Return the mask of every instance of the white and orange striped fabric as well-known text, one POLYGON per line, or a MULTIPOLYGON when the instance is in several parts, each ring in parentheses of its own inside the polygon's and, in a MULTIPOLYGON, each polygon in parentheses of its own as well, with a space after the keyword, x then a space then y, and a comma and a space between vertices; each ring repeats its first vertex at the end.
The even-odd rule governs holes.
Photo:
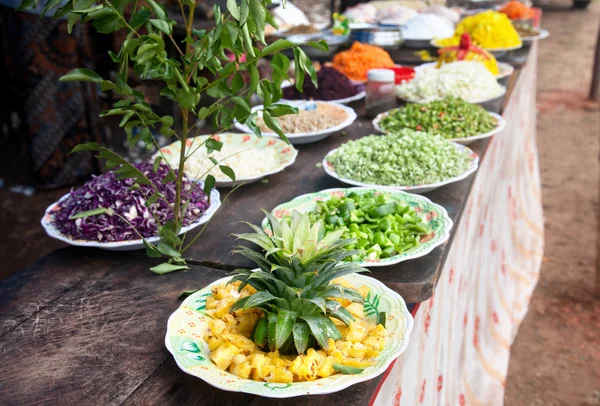
POLYGON ((537 45, 533 45, 527 64, 519 77, 504 113, 508 125, 501 134, 494 136, 481 165, 434 296, 420 305, 408 348, 395 364, 374 402, 376 406, 391 405, 502 405, 511 345, 526 313, 532 292, 537 282, 543 255, 544 238, 542 205, 536 141, 536 75, 537 45))

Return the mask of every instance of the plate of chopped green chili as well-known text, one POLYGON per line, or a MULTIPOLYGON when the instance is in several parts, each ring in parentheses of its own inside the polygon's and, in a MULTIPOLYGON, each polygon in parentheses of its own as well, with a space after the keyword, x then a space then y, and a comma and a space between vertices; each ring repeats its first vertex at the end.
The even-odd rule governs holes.
POLYGON ((357 186, 384 188, 408 191, 415 193, 424 193, 448 184, 460 181, 477 170, 479 159, 477 155, 467 147, 447 140, 440 136, 407 129, 386 136, 372 135, 356 140, 346 142, 326 155, 322 163, 327 174, 345 183, 357 186))
MULTIPOLYGON (((448 240, 453 224, 446 210, 425 197, 399 191, 368 188, 349 188, 345 189, 331 189, 299 196, 288 202, 277 206, 271 213, 278 219, 287 219, 289 224, 294 223, 293 217, 308 211, 311 225, 321 221, 324 225, 325 233, 342 232, 341 238, 355 240, 349 248, 357 251, 348 259, 367 267, 387 266, 426 255, 438 246, 448 240)), ((262 226, 269 233, 268 220, 264 218, 262 226)))
POLYGON ((468 103, 459 98, 449 98, 424 104, 411 104, 379 114, 372 122, 375 129, 380 132, 386 134, 394 133, 404 129, 410 129, 440 135, 447 139, 460 144, 467 145, 477 140, 491 137, 504 129, 506 123, 502 116, 488 111, 479 105, 468 103))

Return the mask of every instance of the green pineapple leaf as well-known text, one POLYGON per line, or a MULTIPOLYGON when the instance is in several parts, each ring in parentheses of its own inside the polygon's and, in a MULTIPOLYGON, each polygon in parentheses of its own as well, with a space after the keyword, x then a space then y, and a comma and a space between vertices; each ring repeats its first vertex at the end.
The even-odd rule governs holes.
POLYGON ((276 350, 275 346, 276 340, 276 332, 277 318, 278 318, 277 314, 273 313, 268 313, 268 343, 269 349, 270 351, 274 351, 276 350))
POLYGON ((275 348, 276 350, 280 349, 287 340, 292 333, 292 329, 295 322, 298 316, 296 312, 283 309, 280 308, 278 312, 276 325, 275 332, 275 348))
POLYGON ((325 321, 328 320, 331 322, 327 317, 320 315, 300 315, 299 317, 305 321, 308 325, 310 329, 312 334, 315 338, 320 347, 326 350, 329 349, 329 345, 328 341, 329 335, 329 329, 325 321))
POLYGON ((297 351, 300 356, 305 353, 307 349, 309 337, 310 330, 306 322, 300 321, 296 321, 294 325, 292 330, 294 342, 297 351))

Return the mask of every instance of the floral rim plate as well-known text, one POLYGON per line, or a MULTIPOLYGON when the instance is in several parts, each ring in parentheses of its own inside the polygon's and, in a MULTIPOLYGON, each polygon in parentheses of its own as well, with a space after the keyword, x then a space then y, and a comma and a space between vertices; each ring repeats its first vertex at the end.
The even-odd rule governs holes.
MULTIPOLYGON (((424 218, 431 229, 432 233, 422 238, 419 245, 401 254, 386 258, 366 261, 358 263, 364 267, 373 267, 388 266, 427 255, 435 248, 448 240, 453 224, 445 208, 422 196, 399 191, 356 187, 358 188, 334 189, 328 189, 320 192, 307 194, 299 196, 286 203, 279 205, 273 209, 272 214, 278 219, 291 214, 293 210, 300 212, 310 211, 315 207, 318 200, 326 200, 334 196, 342 197, 352 192, 359 194, 374 192, 378 194, 385 194, 394 200, 408 205, 420 214, 424 218)), ((265 217, 262 223, 263 228, 268 228, 268 221, 265 217)))
MULTIPOLYGON (((504 52, 516 50, 522 48, 523 44, 522 42, 521 44, 515 46, 509 47, 494 48, 492 49, 486 48, 484 49, 491 53, 504 52)), ((439 39, 432 39, 430 43, 433 47, 438 48, 443 48, 444 46, 438 44, 437 41, 439 39)))
POLYGON ((428 192, 448 184, 457 182, 464 179, 477 170, 479 161, 479 157, 472 150, 465 146, 455 143, 453 143, 457 149, 469 155, 473 158, 465 172, 449 179, 431 184, 408 186, 404 186, 400 185, 396 186, 386 186, 362 183, 362 182, 350 179, 344 178, 338 175, 333 166, 327 160, 328 156, 332 155, 337 149, 332 150, 323 158, 322 165, 326 173, 330 176, 343 182, 348 184, 362 187, 375 188, 382 190, 400 190, 415 193, 423 193, 428 192))
POLYGON ((204 340, 204 334, 208 329, 208 322, 211 318, 205 312, 206 299, 211 293, 212 287, 227 282, 231 277, 222 278, 189 296, 169 318, 164 344, 174 357, 179 368, 186 373, 198 377, 214 387, 227 391, 240 392, 275 398, 286 398, 304 395, 328 394, 342 390, 354 384, 372 379, 383 373, 394 360, 406 349, 413 324, 413 320, 402 297, 375 279, 354 273, 343 278, 357 288, 365 285, 369 287, 372 293, 380 295, 380 310, 387 313, 386 326, 388 332, 385 348, 375 360, 376 364, 355 375, 343 375, 339 374, 313 381, 289 383, 269 383, 244 379, 219 369, 210 359, 208 346, 204 340))
MULTIPOLYGON (((319 103, 325 103, 339 108, 345 111, 347 115, 346 119, 341 123, 333 127, 322 130, 303 133, 287 133, 285 134, 292 145, 298 145, 316 142, 328 137, 328 136, 349 126, 356 120, 357 115, 353 109, 342 104, 326 101, 318 102, 319 103)), ((285 101, 285 104, 300 108, 301 109, 308 107, 316 102, 310 101, 285 101)), ((238 130, 249 133, 253 132, 245 125, 235 121, 235 126, 238 130)), ((263 135, 269 137, 278 137, 277 133, 269 132, 262 132, 263 135)), ((263 109, 263 105, 253 107, 252 112, 263 109)), ((262 113, 260 111, 257 116, 262 117, 262 113)))
MULTIPOLYGON (((131 251, 145 248, 142 239, 124 241, 104 242, 84 240, 75 240, 63 234, 51 223, 52 217, 52 213, 57 205, 69 196, 69 192, 56 202, 52 204, 47 208, 43 217, 40 222, 49 236, 74 246, 93 247, 113 251, 131 251)), ((220 195, 217 189, 213 188, 210 195, 211 200, 210 205, 206 211, 196 221, 181 229, 180 235, 197 227, 209 221, 221 204, 220 195)), ((161 240, 159 236, 146 238, 146 241, 155 244, 161 240)), ((198 183, 203 185, 203 181, 198 183)))
MULTIPOLYGON (((503 62, 497 62, 497 64, 499 72, 496 76, 497 79, 502 79, 507 77, 511 75, 514 71, 514 67, 511 65, 507 63, 503 62)), ((424 68, 437 65, 437 62, 429 62, 416 66, 415 69, 417 71, 424 68)))
MULTIPOLYGON (((497 120, 497 124, 496 128, 488 132, 468 137, 448 139, 449 141, 464 145, 468 145, 477 140, 481 139, 488 138, 502 131, 506 124, 506 120, 502 116, 492 112, 487 112, 497 120)), ((379 125, 380 120, 384 118, 390 112, 384 112, 376 116, 372 123, 375 129, 379 132, 383 134, 387 134, 389 132, 384 131, 379 125)))
MULTIPOLYGON (((268 148, 274 148, 277 156, 278 164, 275 168, 266 171, 257 175, 249 176, 236 172, 236 182, 234 182, 223 174, 216 178, 215 186, 220 187, 227 187, 244 182, 247 183, 253 183, 267 176, 280 172, 295 162, 298 151, 282 140, 278 138, 259 138, 252 134, 228 133, 220 133, 211 137, 228 145, 238 146, 240 145, 261 150, 268 148)), ((168 164, 178 164, 179 160, 180 144, 180 140, 160 149, 170 163, 168 164), (170 156, 176 157, 172 162, 169 159, 170 156)), ((187 145, 191 146, 195 139, 202 140, 210 135, 201 135, 187 140, 187 145)), ((185 173, 192 180, 195 174, 185 173)), ((152 159, 159 155, 157 151, 152 159)))
POLYGON ((521 40, 524 42, 532 42, 536 40, 539 40, 547 38, 550 36, 550 32, 547 30, 543 29, 539 29, 539 34, 534 36, 522 37, 521 36, 521 40))

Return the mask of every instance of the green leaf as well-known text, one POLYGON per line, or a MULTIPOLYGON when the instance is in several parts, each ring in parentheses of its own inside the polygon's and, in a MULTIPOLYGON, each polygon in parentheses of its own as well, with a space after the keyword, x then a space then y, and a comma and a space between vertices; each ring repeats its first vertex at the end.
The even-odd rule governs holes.
POLYGON ((271 351, 275 351, 276 336, 276 332, 277 316, 275 313, 268 313, 268 342, 269 350, 271 351))
POLYGON ((283 140, 288 143, 289 143, 289 141, 285 135, 284 135, 280 126, 276 119, 272 118, 272 117, 268 111, 264 110, 263 113, 263 119, 268 128, 272 130, 283 140))
POLYGON ((159 19, 164 20, 167 18, 167 13, 165 7, 153 0, 147 0, 145 1, 149 4, 153 11, 159 19))
POLYGON ((318 41, 310 41, 305 44, 307 45, 321 51, 326 52, 329 50, 328 44, 325 42, 326 41, 322 39, 318 41))
POLYGON ((267 11, 261 0, 249 0, 250 10, 250 14, 256 26, 254 34, 260 41, 262 43, 266 45, 264 34, 265 23, 266 15, 267 11))
POLYGON ((259 291, 248 297, 251 297, 245 303, 243 308, 246 310, 264 305, 272 300, 277 298, 267 291, 259 291))
POLYGON ((274 42, 264 47, 261 53, 261 56, 265 56, 274 52, 280 51, 280 50, 293 47, 295 46, 295 44, 288 40, 284 39, 279 39, 274 42))
POLYGON ((86 82, 100 83, 104 80, 96 73, 88 69, 82 68, 79 68, 72 70, 58 79, 60 80, 58 81, 65 82, 81 81, 86 82))
POLYGON ((377 324, 381 324, 384 328, 386 325, 386 321, 387 317, 386 312, 379 312, 378 316, 377 317, 377 324))
POLYGON ((220 169, 222 173, 229 177, 234 183, 236 179, 235 172, 229 166, 221 165, 219 165, 219 169, 220 169))
POLYGON ((73 26, 79 21, 80 17, 79 15, 73 13, 69 13, 67 16, 67 31, 69 35, 70 33, 71 35, 73 26))
POLYGON ((210 196, 211 192, 214 187, 216 181, 214 177, 214 176, 209 174, 206 178, 204 182, 205 182, 203 190, 207 196, 210 196))
POLYGON ((22 11, 29 10, 34 8, 38 5, 39 1, 40 0, 23 0, 16 10, 17 11, 22 11))
MULTIPOLYGON (((227 0, 227 9, 234 18, 239 21, 240 19, 240 8, 237 3, 236 0, 227 0)), ((243 2, 246 0, 240 0, 243 2)))
POLYGON ((333 364, 332 366, 334 370, 343 374, 358 374, 364 371, 364 368, 363 368, 348 366, 340 364, 333 364))
POLYGON ((154 267, 149 268, 151 271, 157 274, 163 275, 169 273, 180 270, 185 270, 189 269, 189 267, 185 265, 174 265, 166 262, 154 267))
POLYGON ((324 322, 325 316, 317 315, 299 315, 300 318, 307 322, 312 334, 316 338, 317 342, 323 349, 327 350, 329 347, 328 339, 329 337, 328 330, 324 322))
POLYGON ((155 246, 144 239, 143 243, 146 249, 146 255, 152 258, 159 258, 162 256, 155 246))
POLYGON ((254 134, 258 137, 262 137, 262 134, 260 129, 258 126, 256 121, 257 117, 256 113, 252 113, 245 121, 244 124, 249 127, 254 134))
POLYGON ((192 33, 198 37, 199 39, 203 38, 206 33, 206 30, 204 29, 200 30, 193 28, 192 29, 192 33))
POLYGON ((42 11, 41 15, 42 17, 46 15, 46 13, 52 9, 60 4, 62 0, 49 0, 46 4, 42 11))
POLYGON ((244 98, 237 96, 236 96, 231 99, 233 103, 242 108, 245 112, 249 114, 251 111, 250 105, 248 103, 244 98))
POLYGON ((306 58, 305 54, 298 48, 294 48, 295 72, 295 86, 298 91, 303 92, 303 87, 305 74, 304 65, 304 58, 306 58))
POLYGON ((207 149, 207 153, 209 154, 214 151, 221 151, 222 147, 223 147, 223 143, 213 138, 210 138, 206 140, 205 146, 207 149))
POLYGON ((249 89, 250 94, 255 93, 258 87, 260 80, 260 75, 256 65, 252 64, 251 64, 247 67, 250 77, 250 91, 249 89))
POLYGON ((189 290, 183 291, 178 295, 178 299, 182 299, 187 297, 200 290, 201 289, 192 289, 194 290, 189 290))
POLYGON ((249 1, 247 0, 241 0, 240 3, 240 13, 239 24, 240 26, 246 23, 248 15, 249 15, 249 1))
POLYGON ((173 257, 181 257, 181 255, 179 251, 178 251, 173 247, 167 243, 163 241, 160 241, 157 247, 157 250, 162 254, 166 256, 173 257))
POLYGON ((70 221, 71 220, 93 216, 105 214, 111 215, 113 214, 112 210, 111 210, 107 208, 97 208, 90 210, 86 211, 77 213, 69 217, 70 221))
POLYGON ((191 93, 183 89, 180 88, 176 90, 175 95, 176 100, 183 108, 188 109, 192 109, 194 108, 196 104, 196 100, 195 96, 191 93))
POLYGON ((308 326, 305 322, 300 321, 295 323, 292 329, 293 337, 295 346, 298 353, 300 356, 306 352, 308 344, 310 330, 308 326))
POLYGON ((108 34, 122 29, 126 27, 125 23, 121 19, 118 15, 114 14, 108 14, 110 15, 105 15, 98 18, 94 20, 93 25, 99 33, 108 34))
POLYGON ((267 341, 268 321, 267 317, 262 316, 257 322, 251 337, 256 344, 260 347, 264 347, 267 341))
POLYGON ((133 14, 129 22, 129 25, 135 30, 136 30, 146 23, 146 22, 149 18, 151 14, 151 12, 145 8, 141 8, 133 14))
POLYGON ((171 35, 172 31, 172 26, 168 22, 164 20, 154 19, 150 19, 149 21, 151 25, 158 29, 162 32, 167 35, 171 35))
POLYGON ((160 121, 163 126, 171 127, 173 125, 174 121, 173 117, 168 115, 165 115, 160 118, 160 121))
POLYGON ((275 332, 275 348, 278 349, 282 347, 292 333, 292 328, 296 319, 298 315, 296 312, 292 311, 285 310, 280 308, 278 311, 276 327, 275 332))
POLYGON ((279 117, 290 114, 297 114, 298 112, 298 108, 289 105, 281 104, 274 104, 267 109, 272 117, 279 117))
POLYGON ((244 86, 244 82, 243 78, 239 72, 238 73, 237 71, 233 77, 231 84, 231 91, 233 94, 237 94, 243 87, 244 86))

